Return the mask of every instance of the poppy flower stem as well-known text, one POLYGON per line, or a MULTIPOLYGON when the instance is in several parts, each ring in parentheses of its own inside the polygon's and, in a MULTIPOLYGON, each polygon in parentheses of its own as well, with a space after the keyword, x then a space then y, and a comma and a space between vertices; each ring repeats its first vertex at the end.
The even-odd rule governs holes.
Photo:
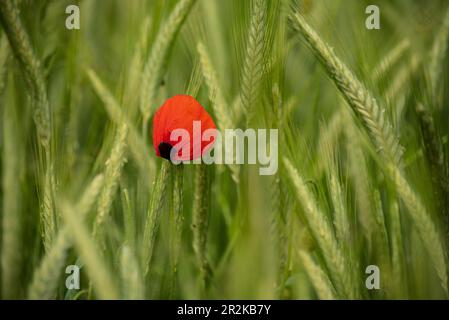
POLYGON ((183 214, 183 173, 184 169, 182 163, 178 165, 171 165, 170 167, 173 182, 172 195, 172 207, 170 213, 170 234, 171 266, 172 274, 171 272, 170 287, 169 298, 172 299, 176 295, 178 265, 181 241, 182 239, 182 230, 184 217, 183 214))
POLYGON ((204 295, 207 288, 211 273, 210 265, 209 265, 206 254, 207 231, 208 223, 208 212, 210 192, 210 179, 206 164, 200 164, 195 169, 195 188, 194 203, 192 215, 193 247, 200 273, 201 281, 201 295, 204 295))

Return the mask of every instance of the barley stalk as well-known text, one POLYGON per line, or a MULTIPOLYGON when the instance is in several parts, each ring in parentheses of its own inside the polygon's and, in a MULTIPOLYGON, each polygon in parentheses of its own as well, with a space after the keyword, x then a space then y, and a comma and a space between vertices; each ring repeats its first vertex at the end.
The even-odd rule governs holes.
POLYGON ((185 19, 190 11, 196 0, 180 0, 177 4, 157 35, 151 50, 150 55, 144 67, 142 76, 140 98, 140 108, 143 116, 144 126, 145 128, 151 114, 153 105, 154 105, 158 87, 163 75, 164 63, 165 65, 169 49, 176 35, 180 29, 185 19))
POLYGON ((278 252, 277 271, 277 285, 279 289, 279 298, 286 298, 286 282, 290 274, 289 265, 290 233, 289 227, 291 223, 290 212, 286 209, 285 202, 285 191, 279 175, 274 176, 274 182, 271 191, 271 208, 273 215, 271 231, 278 252))
POLYGON ((404 253, 402 232, 401 225, 401 218, 397 201, 393 201, 390 209, 391 225, 390 229, 391 239, 391 262, 393 270, 393 278, 395 283, 396 297, 400 297, 407 298, 407 291, 406 270, 404 253))
POLYGON ((184 215, 183 214, 183 170, 184 172, 183 164, 172 166, 171 173, 173 179, 173 185, 171 219, 171 235, 170 239, 171 243, 171 265, 172 271, 170 287, 170 298, 173 298, 176 293, 177 288, 176 284, 178 272, 178 267, 181 244, 184 215))
MULTIPOLYGON (((272 216, 271 232, 278 252, 277 263, 277 284, 279 292, 279 299, 288 298, 286 287, 286 282, 291 272, 289 266, 291 244, 290 237, 291 236, 290 232, 291 218, 290 211, 286 209, 285 200, 285 190, 283 184, 282 173, 282 168, 279 168, 279 171, 273 176, 273 184, 271 188, 271 198, 270 196, 272 216)), ((282 128, 284 118, 283 113, 284 112, 283 108, 281 95, 278 84, 275 84, 272 89, 272 93, 274 102, 274 125, 278 128, 282 128)))
POLYGON ((160 171, 157 176, 152 189, 144 228, 142 250, 142 269, 145 275, 148 274, 150 266, 160 222, 160 218, 165 201, 168 181, 168 170, 171 163, 167 161, 163 161, 160 171))
POLYGON ((374 218, 376 225, 375 230, 376 251, 379 257, 379 261, 381 266, 386 269, 390 266, 390 259, 389 261, 390 253, 390 248, 388 240, 388 235, 386 227, 384 211, 382 207, 382 202, 379 190, 374 189, 373 195, 374 209, 374 218))
POLYGON ((135 211, 133 207, 129 197, 129 193, 127 189, 122 189, 122 200, 124 215, 124 241, 127 246, 134 248, 136 237, 136 216, 134 212, 135 211))
POLYGON ((205 164, 200 164, 195 169, 195 178, 194 182, 195 186, 194 200, 192 212, 193 247, 200 275, 201 283, 201 290, 203 294, 207 288, 211 271, 207 258, 206 249, 207 238, 208 218, 210 190, 210 183, 207 168, 205 164))
POLYGON ((77 209, 80 215, 84 217, 93 207, 101 190, 105 183, 104 174, 98 174, 89 184, 85 190, 77 205, 77 209))

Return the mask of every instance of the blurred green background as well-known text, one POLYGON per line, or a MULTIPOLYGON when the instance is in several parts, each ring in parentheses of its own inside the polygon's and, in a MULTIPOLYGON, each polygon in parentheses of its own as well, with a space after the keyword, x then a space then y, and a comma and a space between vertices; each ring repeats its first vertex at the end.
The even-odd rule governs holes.
POLYGON ((4 1, 1 6, 0 56, 1 170, 1 298, 85 299, 108 298, 163 299, 167 298, 256 299, 308 299, 327 298, 348 299, 447 298, 446 248, 448 207, 447 150, 449 90, 447 49, 448 1, 270 0, 265 1, 215 0, 158 0, 4 1), (279 172, 274 176, 259 176, 257 165, 242 165, 237 167, 185 165, 181 170, 156 157, 151 142, 151 115, 167 98, 177 94, 192 94, 209 111, 220 128, 279 128, 279 172), (403 147, 403 170, 412 191, 423 202, 428 219, 421 224, 410 211, 366 132, 366 125, 355 116, 296 26, 295 17, 297 10, 377 100, 403 147), (73 264, 81 266, 81 290, 67 290, 65 266, 73 264), (366 7, 371 4, 379 6, 381 27, 378 31, 365 29, 366 7), (380 266, 381 288, 367 291, 365 268, 369 265, 380 266), (80 30, 66 29, 66 6, 73 4, 80 7, 80 30), (332 253, 319 243, 322 236, 345 259, 336 275, 332 253), (284 163, 292 163, 311 197, 306 200, 295 186, 295 175, 284 163), (436 267, 428 243, 442 245, 444 256, 436 267), (314 231, 313 213, 323 226, 321 234, 314 231), (435 234, 421 234, 425 226, 435 234), (41 110, 48 118, 38 116, 41 110))

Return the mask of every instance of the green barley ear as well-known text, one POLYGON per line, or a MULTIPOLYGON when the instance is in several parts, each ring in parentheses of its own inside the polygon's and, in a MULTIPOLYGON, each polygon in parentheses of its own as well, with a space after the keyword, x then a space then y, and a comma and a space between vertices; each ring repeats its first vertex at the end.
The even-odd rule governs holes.
POLYGON ((350 238, 350 223, 348 215, 348 210, 346 206, 347 201, 346 196, 340 181, 340 175, 338 163, 338 156, 337 149, 335 146, 335 141, 329 133, 327 134, 321 134, 322 139, 319 140, 321 144, 319 147, 320 152, 318 156, 327 164, 327 182, 332 203, 333 209, 333 221, 338 241, 341 243, 343 248, 348 249, 350 238))
POLYGON ((343 118, 344 120, 344 109, 339 109, 334 113, 330 119, 322 129, 319 135, 319 140, 317 144, 318 148, 317 153, 317 157, 320 157, 320 161, 317 161, 318 172, 319 174, 324 173, 331 164, 330 160, 334 160, 330 157, 321 157, 324 155, 328 155, 329 147, 333 148, 337 146, 343 133, 344 125, 343 118))
POLYGON ((306 22, 300 13, 295 13, 293 20, 295 28, 300 31, 307 43, 324 67, 329 76, 334 82, 351 108, 367 129, 370 136, 379 152, 387 158, 397 164, 401 163, 402 150, 393 129, 386 118, 384 109, 379 106, 376 100, 340 59, 335 55, 333 51, 306 22))
POLYGON ((225 99, 221 89, 217 75, 204 45, 202 42, 198 42, 197 48, 200 59, 201 66, 203 75, 209 90, 209 97, 212 103, 214 112, 217 118, 218 125, 220 129, 233 128, 232 117, 233 110, 229 106, 225 99))
MULTIPOLYGON (((207 84, 209 92, 209 98, 212 103, 213 109, 216 116, 219 128, 224 132, 224 130, 233 128, 233 108, 226 102, 220 87, 217 75, 213 67, 207 52, 203 44, 200 41, 197 46, 203 74, 207 84)), ((239 183, 239 166, 232 164, 227 165, 231 171, 233 180, 237 183, 239 183)))
MULTIPOLYGON (((72 245, 72 239, 69 234, 67 226, 63 226, 59 231, 51 248, 46 253, 42 259, 38 267, 33 274, 33 279, 28 289, 28 299, 51 299, 55 298, 56 290, 60 280, 60 276, 65 264, 69 249, 72 245)), ((79 201, 76 208, 77 214, 82 217, 86 216, 88 212, 92 209, 103 184, 103 175, 97 175, 88 186, 79 201)))
POLYGON ((333 300, 337 299, 337 295, 333 286, 331 282, 323 269, 317 264, 313 260, 309 253, 303 250, 299 250, 299 255, 303 265, 312 284, 317 294, 319 299, 324 300, 333 300))
POLYGON ((122 169, 126 161, 126 142, 128 131, 126 124, 123 124, 118 130, 109 158, 106 162, 105 175, 105 182, 99 198, 98 211, 94 225, 93 234, 97 235, 98 230, 105 221, 109 213, 112 202, 117 189, 122 169))
POLYGON ((58 217, 56 215, 54 199, 54 188, 55 184, 54 169, 52 165, 50 165, 43 174, 43 178, 44 180, 42 184, 43 192, 43 198, 40 205, 40 210, 42 234, 43 242, 45 250, 50 249, 53 241, 56 234, 58 222, 58 217))
POLYGON ((157 35, 146 64, 145 64, 142 76, 142 83, 140 93, 140 108, 143 116, 144 126, 145 126, 149 119, 152 111, 152 105, 154 104, 159 84, 163 76, 163 69, 165 65, 169 49, 182 25, 196 0, 180 0, 177 4, 157 35))
POLYGON ((389 123, 386 118, 383 110, 365 87, 355 77, 352 73, 338 58, 331 49, 306 22, 300 13, 295 13, 294 18, 295 26, 303 35, 307 43, 323 65, 326 71, 343 95, 349 105, 362 122, 374 145, 385 161, 385 167, 389 177, 394 182, 397 191, 403 200, 423 242, 428 253, 432 260, 443 287, 447 293, 446 255, 437 229, 429 214, 419 198, 410 186, 402 172, 402 148, 389 123))
POLYGON ((448 291, 447 260, 447 255, 441 239, 439 231, 430 217, 426 209, 414 191, 413 191, 400 170, 396 167, 390 164, 388 170, 389 173, 396 187, 398 193, 402 199, 410 214, 420 237, 426 250, 432 261, 436 270, 438 276, 441 281, 441 285, 447 295, 448 291))
POLYGON ((247 42, 246 52, 244 60, 241 84, 241 105, 247 116, 247 122, 251 121, 254 115, 254 111, 253 109, 259 100, 261 92, 263 69, 263 62, 265 43, 266 7, 266 1, 262 0, 255 0, 253 3, 252 15, 249 28, 247 42))
POLYGON ((329 181, 330 191, 335 215, 334 222, 337 235, 338 239, 347 246, 350 240, 350 226, 348 214, 348 210, 346 207, 346 198, 344 194, 343 189, 341 185, 339 177, 338 170, 334 167, 330 174, 329 181))
POLYGON ((51 133, 51 118, 45 78, 39 61, 34 52, 30 42, 29 37, 21 22, 16 1, 12 0, 0 1, 0 20, 7 36, 13 53, 21 68, 22 72, 30 90, 32 103, 34 111, 34 120, 37 130, 39 146, 38 152, 39 156, 39 162, 38 175, 40 176, 41 186, 39 191, 41 199, 40 208, 40 216, 43 240, 45 249, 49 249, 53 238, 57 228, 57 217, 54 208, 54 188, 55 182, 54 172, 51 162, 52 158, 50 141, 51 133))
POLYGON ((0 2, 0 20, 7 36, 12 50, 19 63, 25 78, 30 88, 35 114, 35 121, 38 133, 39 141, 45 148, 49 148, 49 143, 51 132, 51 121, 49 104, 47 96, 47 91, 46 84, 40 62, 33 51, 28 35, 24 28, 19 15, 19 11, 15 0, 5 0, 0 2))
POLYGON ((322 211, 318 207, 314 198, 310 193, 304 181, 299 175, 297 171, 288 159, 284 157, 283 162, 289 178, 292 185, 298 202, 303 208, 309 228, 313 236, 321 251, 338 294, 343 298, 355 299, 361 297, 357 287, 354 283, 353 273, 351 271, 349 262, 338 245, 334 233, 332 226, 322 211))
POLYGON ((145 275, 148 274, 150 266, 160 222, 160 217, 165 203, 168 180, 168 174, 171 164, 169 161, 163 161, 162 165, 154 183, 151 193, 149 203, 143 234, 143 240, 141 257, 142 269, 145 275))

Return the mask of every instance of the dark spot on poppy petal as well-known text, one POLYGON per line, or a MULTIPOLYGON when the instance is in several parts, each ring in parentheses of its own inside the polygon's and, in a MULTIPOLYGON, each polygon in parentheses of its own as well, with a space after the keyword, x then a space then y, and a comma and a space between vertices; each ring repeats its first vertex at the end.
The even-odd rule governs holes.
POLYGON ((166 159, 169 160, 170 160, 170 155, 172 148, 173 148, 171 144, 165 142, 161 142, 158 147, 159 151, 161 157, 166 159))

